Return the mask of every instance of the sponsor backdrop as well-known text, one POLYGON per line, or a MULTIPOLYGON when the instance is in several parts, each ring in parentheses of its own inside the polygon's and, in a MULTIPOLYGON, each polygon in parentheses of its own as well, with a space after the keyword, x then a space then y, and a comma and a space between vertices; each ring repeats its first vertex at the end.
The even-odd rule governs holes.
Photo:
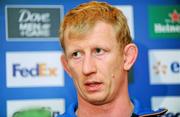
MULTIPOLYGON (((12 117, 16 116, 20 117, 20 114, 24 112, 29 113, 25 110, 30 110, 31 114, 37 112, 48 115, 49 114, 55 117, 58 113, 62 113, 66 110, 70 103, 76 100, 76 95, 72 80, 64 71, 60 62, 60 55, 63 53, 61 47, 59 46, 58 35, 59 22, 62 20, 64 15, 67 11, 81 3, 85 2, 87 0, 72 1, 74 0, 45 0, 41 1, 35 0, 0 0, 0 117, 12 117)), ((136 63, 130 73, 129 91, 132 98, 135 98, 139 100, 143 107, 146 107, 156 109, 159 107, 165 107, 170 110, 166 116, 171 117, 180 117, 180 1, 176 0, 169 1, 167 0, 150 1, 142 0, 136 1, 126 0, 105 0, 120 9, 124 12, 127 18, 133 40, 138 45, 139 51, 139 55, 136 63)))

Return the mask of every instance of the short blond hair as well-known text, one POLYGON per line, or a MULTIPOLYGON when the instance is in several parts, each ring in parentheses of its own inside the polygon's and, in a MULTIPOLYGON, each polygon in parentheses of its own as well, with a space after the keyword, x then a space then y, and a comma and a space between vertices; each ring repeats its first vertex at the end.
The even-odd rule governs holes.
POLYGON ((129 28, 127 22, 127 20, 123 13, 118 9, 104 2, 100 2, 93 1, 86 3, 82 4, 75 8, 71 10, 65 15, 64 19, 61 24, 59 34, 61 45, 64 50, 65 50, 64 42, 65 38, 66 37, 70 38, 84 35, 93 28, 98 21, 102 21, 106 23, 111 24, 116 32, 116 35, 117 41, 119 44, 120 48, 124 48, 127 44, 131 43, 132 41, 130 34, 129 28))

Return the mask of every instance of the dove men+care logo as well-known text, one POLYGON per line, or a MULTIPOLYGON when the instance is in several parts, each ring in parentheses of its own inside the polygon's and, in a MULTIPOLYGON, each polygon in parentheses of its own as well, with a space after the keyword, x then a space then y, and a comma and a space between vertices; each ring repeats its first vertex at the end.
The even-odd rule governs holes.
POLYGON ((59 60, 59 56, 61 55, 61 52, 57 51, 48 52, 44 51, 46 52, 7 52, 6 55, 6 65, 7 87, 35 87, 54 86, 64 86, 64 74, 62 66, 59 60))
POLYGON ((6 8, 6 18, 7 22, 6 27, 6 37, 8 41, 17 41, 34 40, 32 41, 41 40, 58 40, 58 34, 57 34, 59 27, 57 24, 59 24, 59 23, 62 18, 63 10, 63 8, 60 4, 59 6, 53 5, 7 5, 6 8))
POLYGON ((153 38, 179 38, 180 36, 180 6, 150 6, 149 9, 149 22, 150 36, 153 38))

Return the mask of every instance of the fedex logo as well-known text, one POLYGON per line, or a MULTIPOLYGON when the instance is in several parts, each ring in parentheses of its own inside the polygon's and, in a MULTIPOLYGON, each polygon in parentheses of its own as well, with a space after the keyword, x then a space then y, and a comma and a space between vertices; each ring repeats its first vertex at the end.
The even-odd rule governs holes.
POLYGON ((33 77, 38 76, 43 76, 41 77, 45 76, 49 76, 53 77, 57 76, 57 69, 54 67, 48 67, 47 64, 43 63, 39 64, 38 64, 33 67, 34 68, 28 68, 24 67, 23 68, 21 64, 13 64, 12 66, 13 72, 12 76, 15 77, 17 77, 19 75, 23 77, 29 77, 29 76, 33 77))
POLYGON ((61 52, 59 51, 41 51, 37 52, 7 52, 6 55, 6 79, 7 87, 40 87, 59 86, 64 86, 64 71, 60 61, 59 58, 61 56, 61 52))

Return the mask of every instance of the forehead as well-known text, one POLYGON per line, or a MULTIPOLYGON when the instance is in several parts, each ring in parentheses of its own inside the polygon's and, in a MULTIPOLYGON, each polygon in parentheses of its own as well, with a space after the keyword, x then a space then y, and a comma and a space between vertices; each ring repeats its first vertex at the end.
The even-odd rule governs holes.
POLYGON ((84 43, 86 41, 92 42, 99 43, 97 42, 102 43, 108 42, 107 43, 111 42, 112 43, 117 43, 115 30, 114 29, 112 26, 112 25, 109 24, 101 21, 102 22, 98 22, 94 25, 95 26, 86 32, 82 34, 77 35, 79 34, 72 35, 75 33, 72 33, 73 31, 68 30, 65 35, 64 41, 65 47, 65 49, 69 47, 70 46, 72 45, 70 44, 76 43, 77 45, 81 43, 81 42, 84 43))

